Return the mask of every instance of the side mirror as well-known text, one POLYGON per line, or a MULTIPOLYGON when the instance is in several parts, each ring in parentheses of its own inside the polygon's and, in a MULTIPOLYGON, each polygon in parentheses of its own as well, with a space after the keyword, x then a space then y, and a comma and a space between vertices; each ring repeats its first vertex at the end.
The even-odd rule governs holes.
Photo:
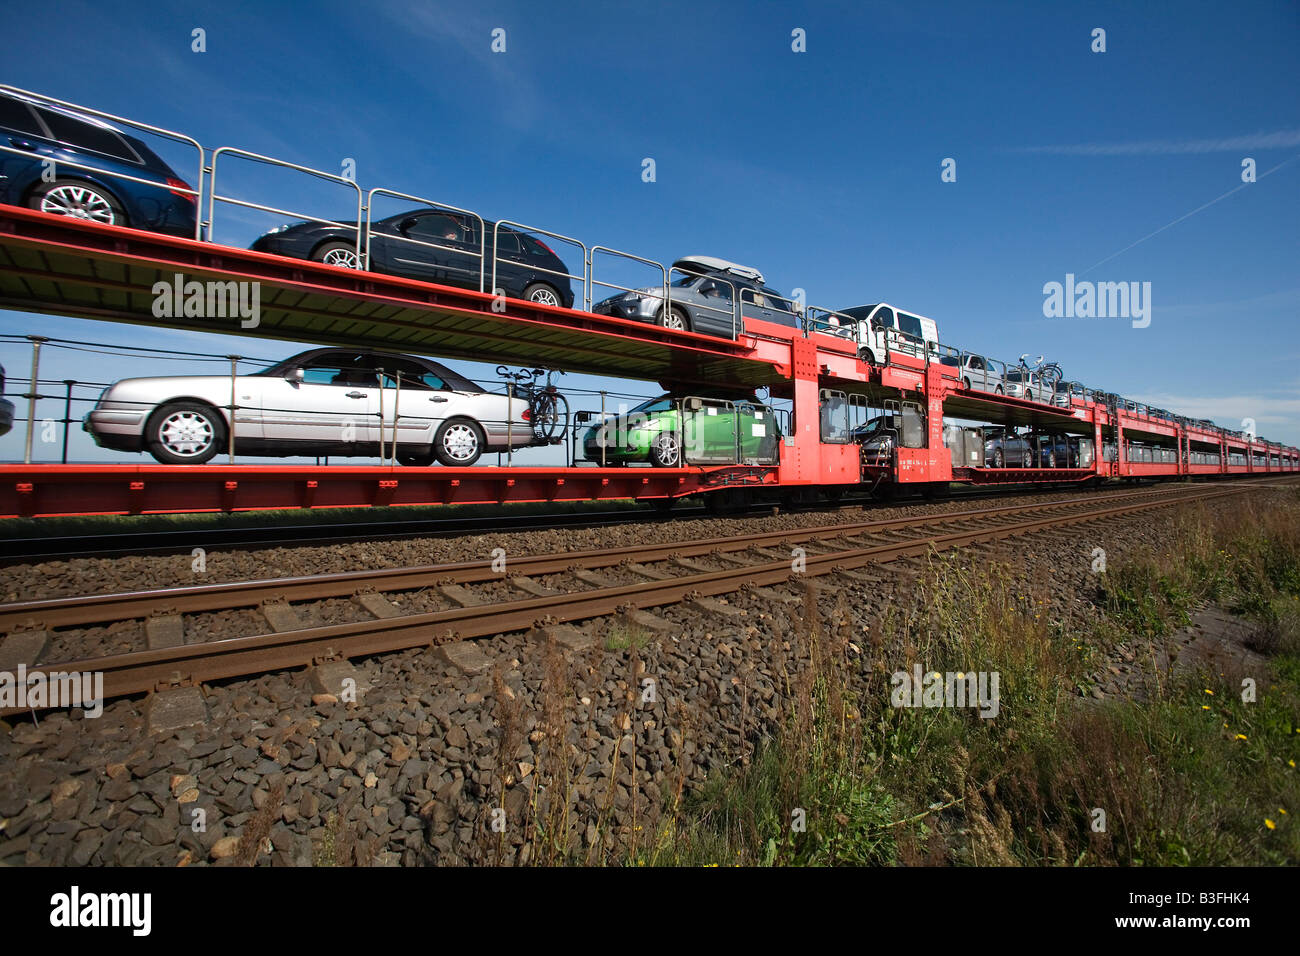
POLYGON ((300 366, 296 366, 290 370, 286 376, 286 380, 293 384, 298 385, 303 383, 305 376, 304 369, 300 366))
POLYGON ((703 406, 703 403, 701 399, 697 397, 687 398, 685 405, 686 409, 693 412, 697 412, 701 410, 703 406))
POLYGON ((413 217, 403 220, 398 226, 398 231, 405 233, 417 223, 417 219, 413 217))
POLYGON ((576 411, 574 418, 574 423, 578 425, 586 424, 594 420, 597 416, 597 412, 586 410, 576 411))

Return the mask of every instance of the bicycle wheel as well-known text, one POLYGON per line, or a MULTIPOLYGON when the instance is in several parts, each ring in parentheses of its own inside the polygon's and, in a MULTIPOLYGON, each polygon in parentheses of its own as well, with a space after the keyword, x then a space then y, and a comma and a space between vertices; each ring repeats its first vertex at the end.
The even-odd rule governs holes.
POLYGON ((551 440, 558 426, 556 395, 544 392, 535 398, 530 407, 532 425, 535 436, 542 440, 551 440))

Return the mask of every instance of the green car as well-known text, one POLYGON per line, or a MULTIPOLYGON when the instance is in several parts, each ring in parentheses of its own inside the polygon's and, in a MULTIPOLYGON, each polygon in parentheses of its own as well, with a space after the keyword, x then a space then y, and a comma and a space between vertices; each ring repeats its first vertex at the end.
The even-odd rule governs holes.
POLYGON ((604 462, 612 466, 645 461, 657 467, 679 467, 685 464, 776 463, 780 433, 772 408, 751 401, 696 397, 681 398, 666 394, 638 405, 627 413, 609 418, 585 432, 583 443, 586 458, 597 463, 604 462))

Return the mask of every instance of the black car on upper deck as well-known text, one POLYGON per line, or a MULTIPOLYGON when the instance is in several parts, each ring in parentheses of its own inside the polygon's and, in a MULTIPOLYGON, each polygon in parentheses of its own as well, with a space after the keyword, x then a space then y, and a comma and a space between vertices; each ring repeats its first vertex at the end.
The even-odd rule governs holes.
MULTIPOLYGON (((478 290, 491 291, 494 247, 496 255, 496 284, 508 297, 568 308, 575 302, 567 266, 546 244, 528 233, 466 214, 431 208, 416 209, 370 223, 370 270, 436 283, 478 290)), ((253 250, 359 269, 362 263, 357 254, 357 222, 349 221, 336 223, 308 222, 278 227, 257 239, 251 246, 253 250)))

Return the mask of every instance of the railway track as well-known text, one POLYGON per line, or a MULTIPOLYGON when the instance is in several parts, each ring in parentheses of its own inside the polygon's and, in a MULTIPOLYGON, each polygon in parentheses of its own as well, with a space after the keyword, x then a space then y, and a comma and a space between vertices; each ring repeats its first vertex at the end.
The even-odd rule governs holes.
MULTIPOLYGON (((95 536, 71 535, 0 538, 0 567, 42 561, 188 553, 195 547, 233 551, 280 547, 327 546, 364 541, 398 541, 416 538, 438 538, 495 531, 500 528, 500 515, 475 518, 443 518, 297 524, 224 528, 189 527, 180 529, 109 533, 95 536)), ((598 528, 664 521, 667 515, 646 507, 621 511, 593 511, 521 516, 513 531, 546 530, 569 527, 598 528)), ((1027 493, 1024 489, 991 491, 960 488, 953 491, 948 500, 980 501, 1027 493)), ((707 507, 685 502, 671 510, 671 519, 678 520, 712 516, 707 507)), ((870 506, 870 499, 862 499, 841 505, 804 504, 801 511, 833 511, 870 506)), ((770 512, 771 503, 757 503, 730 516, 770 512)), ((1049 493, 1057 489, 1043 487, 1032 493, 1049 493)), ((898 500, 881 503, 897 506, 898 500)))
POLYGON ((507 558, 503 568, 492 559, 454 564, 278 579, 0 604, 0 631, 18 634, 103 625, 144 619, 147 642, 164 645, 93 657, 26 661, 28 672, 102 672, 106 697, 136 694, 179 682, 206 682, 307 665, 323 659, 354 658, 529 629, 535 625, 572 622, 754 589, 796 586, 803 580, 958 547, 987 543, 1081 523, 1101 521, 1183 503, 1220 499, 1266 486, 1254 482, 1209 487, 1174 486, 1115 495, 965 510, 919 518, 914 516, 665 544, 507 558), (229 638, 185 643, 185 615, 243 612, 257 608, 266 620, 262 631, 229 638), (310 624, 310 603, 347 598, 363 619, 327 624, 310 624), (394 603, 395 596, 430 595, 438 594, 441 608, 413 611, 394 603), (802 549, 802 572, 792 571, 796 548, 802 549))

